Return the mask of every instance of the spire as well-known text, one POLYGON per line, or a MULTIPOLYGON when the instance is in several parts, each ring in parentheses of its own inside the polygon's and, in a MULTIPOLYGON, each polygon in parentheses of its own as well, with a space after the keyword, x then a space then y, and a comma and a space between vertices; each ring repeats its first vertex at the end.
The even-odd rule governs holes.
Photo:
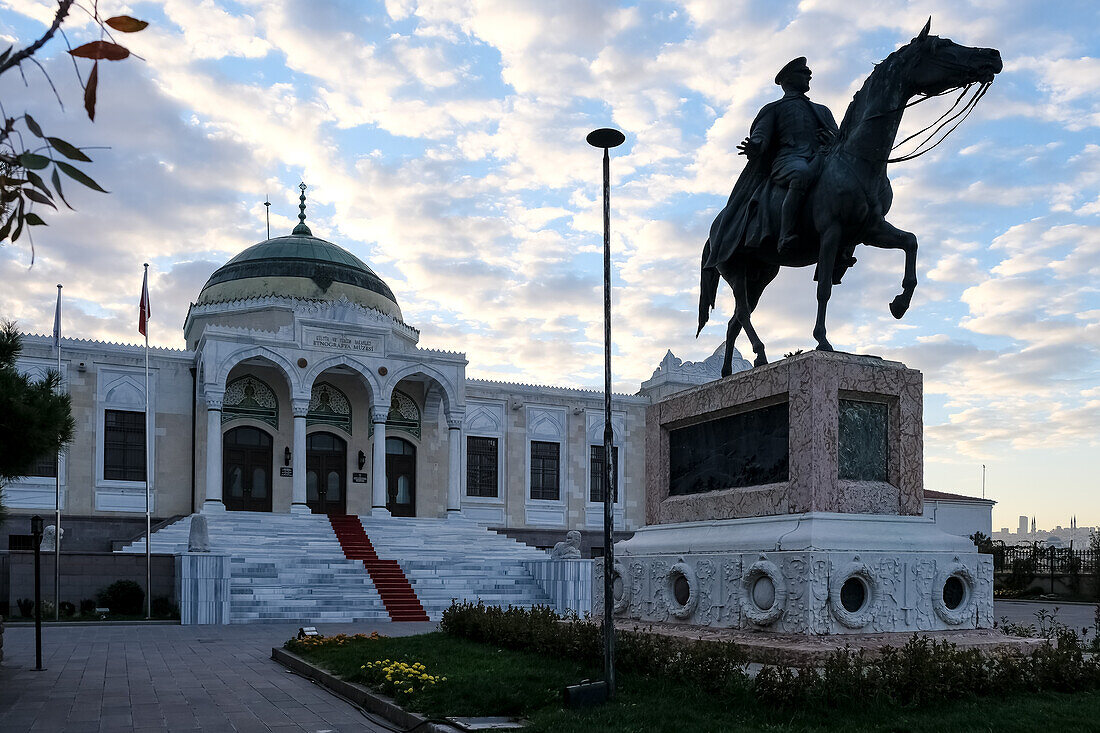
POLYGON ((312 236, 312 232, 305 223, 306 217, 306 198, 305 193, 307 186, 303 181, 299 186, 301 191, 299 208, 300 212, 298 216, 299 220, 298 224, 294 229, 292 233, 296 235, 303 235, 312 236))

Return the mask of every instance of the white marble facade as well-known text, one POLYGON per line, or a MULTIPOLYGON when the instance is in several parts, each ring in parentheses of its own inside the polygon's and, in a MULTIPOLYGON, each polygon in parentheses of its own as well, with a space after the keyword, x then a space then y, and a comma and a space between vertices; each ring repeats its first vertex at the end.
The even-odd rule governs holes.
MULTIPOLYGON (((191 306, 184 327, 187 349, 150 349, 149 432, 153 437, 150 500, 154 517, 224 510, 225 435, 236 427, 254 427, 271 438, 270 512, 309 512, 306 481, 307 439, 318 431, 336 435, 346 444, 344 477, 345 511, 358 514, 387 515, 386 436, 401 438, 415 453, 415 516, 433 517, 460 514, 493 527, 542 530, 549 545, 573 529, 596 533, 602 525, 602 504, 592 501, 592 448, 603 444, 603 393, 570 387, 506 383, 468 378, 466 354, 419 348, 419 332, 393 315, 348 300, 318 301, 275 295, 191 306), (531 496, 531 442, 559 444, 559 492, 551 499, 531 496), (468 485, 468 438, 491 438, 497 451, 495 486, 473 490, 468 485), (319 388, 339 410, 328 423, 317 420, 319 388), (394 398, 410 403, 410 419, 394 427, 394 398), (247 389, 252 410, 235 410, 247 389)), ((72 399, 78 431, 61 464, 62 511, 68 517, 140 515, 145 512, 145 484, 138 474, 111 478, 104 465, 107 414, 143 412, 146 398, 143 347, 66 338, 62 344, 62 371, 72 399)), ((614 396, 612 423, 619 490, 615 509, 616 529, 632 530, 644 525, 644 413, 652 398, 644 393, 614 396)), ((4 501, 16 514, 54 509, 55 479, 51 475, 30 477, 6 487, 4 501)), ((716 378, 710 363, 691 364, 668 356, 658 371, 664 391, 716 378)), ((56 367, 56 352, 49 337, 25 335, 20 368, 33 373, 56 367)))

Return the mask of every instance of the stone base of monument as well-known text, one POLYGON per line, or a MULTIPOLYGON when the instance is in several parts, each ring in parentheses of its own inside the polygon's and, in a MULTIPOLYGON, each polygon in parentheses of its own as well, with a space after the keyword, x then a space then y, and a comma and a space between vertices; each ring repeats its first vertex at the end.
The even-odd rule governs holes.
MULTIPOLYGON (((887 648, 899 649, 914 639, 911 632, 888 633, 859 633, 839 635, 816 635, 772 633, 762 634, 750 629, 729 629, 666 623, 639 624, 636 620, 616 619, 616 628, 625 632, 639 632, 688 641, 707 641, 733 644, 742 654, 747 662, 799 666, 807 665, 820 666, 831 655, 839 651, 849 650, 873 657, 887 648)), ((954 630, 922 632, 919 636, 937 643, 946 642, 960 649, 971 649, 988 654, 1028 654, 1048 644, 1044 638, 1026 638, 1009 636, 999 629, 958 629, 954 630)))
MULTIPOLYGON (((941 532, 931 520, 920 517, 815 513, 648 526, 616 546, 615 617, 653 623, 676 623, 717 628, 747 628, 787 634, 848 634, 989 628, 993 626, 992 556, 977 554, 970 540, 941 532)), ((603 564, 595 563, 594 608, 602 608, 603 564)))
MULTIPOLYGON (((750 628, 772 632, 820 635, 986 628, 992 627, 992 561, 964 537, 946 534, 923 516, 922 374, 899 363, 866 356, 813 351, 677 393, 649 407, 646 416, 646 527, 616 546, 615 613, 619 619, 715 628, 750 628)), ((594 609, 602 609, 603 563, 595 563, 594 609)))

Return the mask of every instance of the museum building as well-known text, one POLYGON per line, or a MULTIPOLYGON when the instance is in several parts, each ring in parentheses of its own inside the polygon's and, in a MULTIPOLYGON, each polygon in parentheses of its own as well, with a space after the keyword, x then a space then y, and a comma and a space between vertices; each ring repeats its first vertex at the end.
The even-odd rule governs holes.
MULTIPOLYGON (((602 541, 604 394, 586 389, 505 383, 467 378, 465 353, 419 348, 419 330, 404 321, 397 297, 369 266, 342 247, 315 236, 306 222, 303 194, 300 221, 291 234, 261 241, 213 272, 185 317, 183 350, 152 348, 149 352, 149 425, 145 419, 145 348, 138 346, 63 338, 61 370, 76 420, 75 438, 60 460, 60 489, 67 548, 93 549, 89 537, 135 535, 144 527, 146 434, 152 434, 151 513, 157 518, 230 511, 420 517, 464 516, 539 547, 550 547, 570 529, 582 530, 586 552, 602 541)), ((628 533, 644 524, 644 437, 646 405, 673 392, 718 378, 722 347, 706 362, 682 363, 670 353, 636 395, 612 395, 613 461, 617 484, 615 527, 628 533)), ((16 515, 39 513, 53 517, 56 469, 53 457, 44 457, 32 475, 5 487, 4 503, 16 515)), ((19 369, 39 377, 58 365, 52 338, 26 334, 19 369)), ((738 355, 738 370, 749 367, 738 355)))

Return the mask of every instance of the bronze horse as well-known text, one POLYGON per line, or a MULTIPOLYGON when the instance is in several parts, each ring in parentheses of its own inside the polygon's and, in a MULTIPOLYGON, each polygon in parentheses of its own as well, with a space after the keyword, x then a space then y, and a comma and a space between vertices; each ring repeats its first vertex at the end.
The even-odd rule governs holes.
MULTIPOLYGON (((917 282, 916 267, 917 238, 912 233, 898 229, 884 219, 892 204, 892 192, 886 171, 888 163, 916 156, 889 159, 904 111, 915 95, 936 96, 976 84, 982 85, 967 106, 972 107, 1003 66, 998 50, 968 47, 929 34, 930 21, 917 37, 879 63, 850 103, 833 144, 821 154, 820 175, 808 194, 800 217, 797 243, 780 255, 775 236, 764 237, 757 246, 745 247, 743 242, 733 243, 731 256, 702 272, 699 308, 699 331, 705 324, 714 305, 720 275, 728 282, 735 296, 735 312, 728 325, 722 376, 729 376, 735 340, 743 328, 756 353, 755 366, 767 363, 765 348, 754 329, 750 317, 767 285, 776 277, 781 266, 800 267, 816 264, 818 312, 813 334, 819 350, 834 350, 826 337, 826 311, 832 288, 851 262, 850 255, 857 244, 905 251, 902 291, 889 305, 894 318, 901 318, 909 306, 917 282)), ((703 263, 709 260, 712 242, 708 239, 703 252, 703 263)))

